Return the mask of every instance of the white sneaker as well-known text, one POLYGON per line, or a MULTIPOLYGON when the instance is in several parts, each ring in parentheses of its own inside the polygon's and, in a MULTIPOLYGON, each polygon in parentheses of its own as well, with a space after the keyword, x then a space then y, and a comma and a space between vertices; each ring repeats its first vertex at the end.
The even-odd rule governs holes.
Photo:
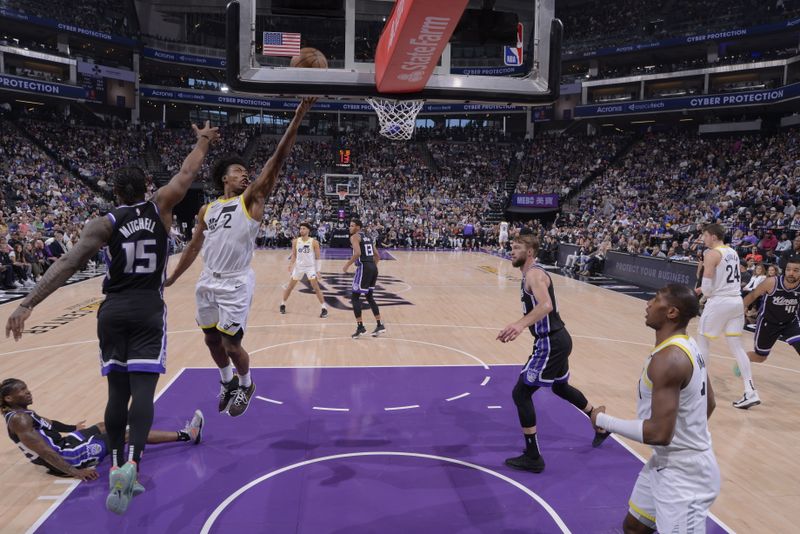
POLYGON ((749 393, 745 392, 740 400, 736 401, 732 403, 734 407, 741 409, 749 409, 749 408, 760 404, 761 402, 759 397, 757 391, 753 390, 753 391, 749 393))
POLYGON ((19 281, 14 281, 13 284, 16 287, 14 288, 19 288, 23 287, 23 283, 22 285, 19 281))

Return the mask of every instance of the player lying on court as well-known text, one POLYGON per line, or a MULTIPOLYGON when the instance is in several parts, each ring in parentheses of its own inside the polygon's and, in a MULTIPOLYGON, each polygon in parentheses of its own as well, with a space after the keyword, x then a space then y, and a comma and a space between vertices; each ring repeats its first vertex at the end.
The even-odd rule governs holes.
POLYGON ((321 306, 320 318, 325 318, 329 315, 319 283, 319 274, 321 270, 321 255, 319 242, 315 238, 310 237, 311 227, 309 223, 304 222, 299 225, 299 236, 292 241, 292 253, 290 261, 289 270, 291 277, 287 287, 284 291, 280 307, 280 314, 286 314, 286 302, 297 283, 306 277, 314 290, 321 306))
MULTIPOLYGON (((593 408, 581 391, 569 384, 569 358, 572 348, 572 340, 559 313, 551 278, 544 269, 535 263, 539 248, 539 241, 528 229, 524 229, 512 240, 511 253, 512 265, 522 271, 521 297, 523 304, 523 318, 505 327, 495 338, 503 343, 515 340, 527 327, 534 338, 534 346, 512 392, 512 397, 516 406, 525 441, 525 450, 521 456, 506 459, 505 464, 513 468, 538 473, 544 471, 545 463, 539 450, 536 413, 533 402, 533 394, 542 387, 551 388, 556 395, 572 404, 589 416, 593 408)), ((592 447, 599 447, 610 434, 596 427, 592 447)))
MULTIPOLYGON (((0 383, 0 405, 7 427, 9 437, 33 464, 46 467, 48 474, 78 478, 82 480, 95 480, 99 476, 93 467, 97 465, 109 454, 110 446, 105 424, 101 422, 89 427, 84 426, 84 421, 71 425, 42 417, 28 408, 33 402, 33 397, 26 384, 19 379, 9 378, 0 383)), ((197 445, 201 441, 204 422, 203 414, 197 409, 193 416, 183 429, 175 431, 150 430, 147 436, 147 444, 157 444, 173 442, 190 442, 197 445)), ((134 487, 134 493, 141 493, 142 487, 134 487)))
POLYGON ((638 383, 637 419, 623 420, 606 414, 603 405, 592 412, 592 420, 597 426, 638 442, 652 445, 653 454, 639 474, 629 501, 629 510, 623 522, 625 534, 664 533, 704 533, 708 510, 720 492, 720 474, 713 450, 707 422, 715 407, 714 393, 708 378, 704 357, 698 344, 686 334, 688 322, 699 313, 699 305, 693 289, 679 284, 669 284, 660 290, 647 304, 646 325, 656 331, 655 346, 646 362, 638 383))

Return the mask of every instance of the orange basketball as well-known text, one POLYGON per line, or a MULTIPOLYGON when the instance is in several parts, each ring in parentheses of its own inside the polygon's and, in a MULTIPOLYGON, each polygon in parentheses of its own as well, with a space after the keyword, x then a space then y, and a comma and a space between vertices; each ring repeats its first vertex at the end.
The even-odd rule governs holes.
POLYGON ((299 55, 291 57, 290 67, 305 68, 328 68, 327 60, 323 53, 314 48, 307 47, 301 49, 299 55))

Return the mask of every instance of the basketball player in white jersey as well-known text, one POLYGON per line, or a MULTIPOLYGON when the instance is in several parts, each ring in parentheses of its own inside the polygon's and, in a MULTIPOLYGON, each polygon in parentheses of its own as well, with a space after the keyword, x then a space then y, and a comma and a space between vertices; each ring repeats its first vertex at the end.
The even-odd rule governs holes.
POLYGON ((508 231, 508 226, 509 226, 507 222, 503 221, 500 225, 498 240, 499 246, 500 248, 500 252, 505 252, 509 236, 508 231))
POLYGON ((725 228, 719 224, 709 224, 703 229, 702 238, 707 249, 704 253, 702 284, 696 291, 706 296, 707 300, 699 324, 698 332, 700 336, 698 342, 702 353, 706 359, 710 359, 709 342, 724 334, 729 347, 736 359, 744 384, 745 391, 743 397, 732 404, 738 408, 747 408, 761 403, 758 394, 754 387, 750 361, 741 343, 741 338, 744 326, 744 313, 741 289, 739 258, 735 250, 724 244, 725 228))
POLYGON ((218 160, 210 173, 215 186, 223 190, 223 196, 200 209, 193 237, 180 259, 174 272, 166 281, 167 287, 175 282, 202 250, 204 266, 196 287, 197 322, 204 333, 205 342, 220 372, 221 388, 218 410, 234 417, 242 415, 247 409, 255 388, 250 375, 248 352, 241 346, 255 286, 255 276, 251 267, 256 237, 264 215, 265 201, 275 187, 279 173, 294 144, 301 121, 317 98, 304 98, 299 105, 293 118, 277 147, 254 182, 249 184, 247 163, 237 155, 218 160))
POLYGON ((290 261, 289 269, 291 276, 288 286, 284 291, 280 309, 281 314, 286 314, 286 302, 298 281, 302 280, 303 276, 307 277, 315 292, 321 306, 320 318, 327 318, 328 312, 318 280, 321 269, 321 259, 320 246, 317 240, 310 237, 311 227, 309 223, 304 222, 299 225, 299 237, 292 240, 292 255, 290 261))
POLYGON ((629 509, 623 523, 624 533, 631 534, 659 532, 673 534, 704 533, 708 510, 720 492, 720 473, 712 448, 708 420, 715 407, 714 395, 707 373, 704 356, 695 342, 686 332, 687 324, 700 311, 697 299, 691 288, 678 284, 670 284, 661 289, 647 304, 646 325, 656 330, 656 344, 645 365, 638 384, 637 419, 623 420, 606 414, 603 406, 592 411, 592 422, 599 427, 653 447, 653 454, 639 474, 629 501, 629 509))

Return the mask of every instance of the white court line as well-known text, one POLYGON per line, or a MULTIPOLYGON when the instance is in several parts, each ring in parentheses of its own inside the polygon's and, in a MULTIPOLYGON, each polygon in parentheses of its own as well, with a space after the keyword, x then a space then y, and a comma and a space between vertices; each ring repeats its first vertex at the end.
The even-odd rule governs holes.
POLYGON ((315 410, 323 411, 344 412, 348 412, 351 410, 348 408, 343 408, 323 407, 313 406, 312 409, 315 410))
POLYGON ((480 385, 480 386, 484 386, 489 382, 491 378, 490 376, 486 376, 483 381, 480 385))
POLYGON ((495 405, 490 405, 486 407, 488 408, 486 409, 501 409, 502 407, 503 406, 495 405))
POLYGON ((58 497, 53 503, 26 532, 25 534, 32 534, 47 520, 72 492, 79 485, 80 481, 74 480, 76 481, 63 481, 71 484, 64 492, 61 496, 58 497))
POLYGON ((403 410, 419 408, 421 406, 419 405, 410 405, 406 406, 390 407, 385 407, 384 410, 387 411, 392 411, 403 410))
POLYGON ((227 497, 223 502, 218 505, 205 522, 200 532, 202 534, 208 534, 219 516, 237 498, 251 488, 279 474, 315 463, 331 460, 364 456, 401 456, 428 459, 450 463, 474 469, 493 476, 517 488, 535 500, 550 516, 563 534, 572 534, 564 522, 552 507, 540 496, 519 482, 502 474, 482 466, 448 457, 417 453, 378 451, 349 453, 311 459, 281 468, 266 474, 246 484, 227 497))
POLYGON ((282 401, 275 400, 260 396, 256 396, 257 399, 270 403, 281 405, 284 404, 282 401))
POLYGON ((468 392, 466 392, 459 395, 449 398, 446 399, 446 401, 453 401, 458 399, 463 398, 470 395, 470 393, 468 392))
POLYGON ((61 495, 44 495, 46 496, 41 496, 37 497, 37 500, 57 500, 61 498, 61 495))

